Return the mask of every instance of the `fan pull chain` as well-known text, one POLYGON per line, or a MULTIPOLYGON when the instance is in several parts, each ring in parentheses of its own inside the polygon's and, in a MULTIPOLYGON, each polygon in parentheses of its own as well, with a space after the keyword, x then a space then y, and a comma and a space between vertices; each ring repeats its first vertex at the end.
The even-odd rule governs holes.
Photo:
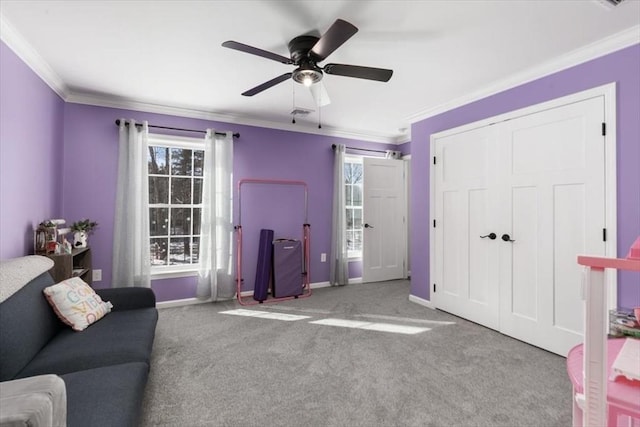
MULTIPOLYGON (((318 128, 320 129, 322 128, 321 123, 321 112, 322 108, 319 104, 318 109, 318 114, 319 112, 318 119, 318 128)), ((321 94, 320 97, 321 99, 321 94)))
MULTIPOLYGON (((295 111, 295 84, 292 84, 292 112, 295 111)), ((295 113, 293 113, 292 116, 292 124, 294 124, 296 123, 295 118, 295 113)))

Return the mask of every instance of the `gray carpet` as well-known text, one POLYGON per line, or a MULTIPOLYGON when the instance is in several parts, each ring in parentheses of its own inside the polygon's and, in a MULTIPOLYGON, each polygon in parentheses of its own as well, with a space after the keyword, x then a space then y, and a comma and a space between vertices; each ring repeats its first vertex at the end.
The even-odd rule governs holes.
POLYGON ((161 309, 143 410, 143 425, 201 426, 571 426, 571 387, 565 368, 565 359, 451 315, 408 302, 409 286, 407 280, 315 290, 310 298, 254 306, 247 309, 309 316, 313 318, 294 322, 219 314, 225 310, 243 308, 234 302, 161 309), (308 321, 334 318, 427 327, 432 330, 412 335, 312 324, 308 321), (432 321, 453 321, 453 325, 438 324, 432 321))

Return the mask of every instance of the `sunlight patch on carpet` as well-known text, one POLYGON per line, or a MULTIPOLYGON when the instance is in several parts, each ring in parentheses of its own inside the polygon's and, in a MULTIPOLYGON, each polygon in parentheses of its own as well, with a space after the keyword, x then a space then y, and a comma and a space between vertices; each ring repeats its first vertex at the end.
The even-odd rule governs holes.
POLYGON ((406 334, 412 335, 431 330, 430 328, 383 323, 377 323, 361 321, 348 320, 342 319, 329 318, 310 322, 308 323, 321 325, 342 327, 376 331, 406 334))
POLYGON ((356 317, 371 318, 376 319, 394 321, 406 322, 419 323, 441 325, 452 325, 456 322, 448 321, 439 321, 433 320, 412 318, 382 315, 368 314, 357 314, 353 316, 356 317))
POLYGON ((310 318, 310 316, 295 315, 284 313, 277 313, 254 310, 240 309, 236 309, 234 310, 230 310, 219 312, 221 314, 226 314, 240 316, 251 317, 255 317, 269 319, 273 320, 290 321, 294 321, 306 319, 310 318))

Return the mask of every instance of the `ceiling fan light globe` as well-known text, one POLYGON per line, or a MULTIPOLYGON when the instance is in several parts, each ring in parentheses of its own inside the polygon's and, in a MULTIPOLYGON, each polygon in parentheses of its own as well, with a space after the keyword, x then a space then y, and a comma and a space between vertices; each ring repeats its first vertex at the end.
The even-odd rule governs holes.
POLYGON ((299 68, 293 72, 293 80, 304 85, 308 87, 315 83, 316 83, 322 80, 323 74, 320 70, 307 68, 306 69, 302 68, 299 68))

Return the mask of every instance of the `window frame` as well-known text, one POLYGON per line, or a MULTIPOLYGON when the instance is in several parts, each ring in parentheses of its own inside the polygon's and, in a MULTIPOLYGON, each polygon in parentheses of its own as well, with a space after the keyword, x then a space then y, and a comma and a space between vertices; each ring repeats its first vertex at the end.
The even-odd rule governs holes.
MULTIPOLYGON (((178 136, 174 136, 155 134, 149 134, 147 140, 147 152, 149 147, 156 146, 172 149, 173 148, 203 151, 205 147, 203 139, 178 136)), ((150 275, 152 279, 174 278, 196 276, 200 268, 200 261, 199 263, 150 266, 150 275)), ((172 204, 170 198, 170 187, 168 195, 169 198, 168 203, 154 203, 148 202, 148 209, 157 208, 165 208, 170 211, 167 217, 170 221, 170 216, 171 208, 177 208, 202 209, 202 198, 200 204, 193 203, 193 182, 192 184, 191 194, 192 196, 192 203, 188 204, 172 204)), ((149 174, 148 169, 148 163, 145 163, 147 170, 147 179, 157 176, 162 177, 168 177, 172 174, 162 175, 149 174)), ((147 244, 151 244, 152 239, 157 238, 162 238, 165 236, 151 236, 151 224, 149 224, 149 240, 147 244)), ((172 236, 170 232, 166 237, 169 242, 169 250, 172 236)), ((195 235, 189 234, 192 243, 195 235)), ((191 177, 192 181, 194 177, 192 173, 191 177)), ((204 170, 202 177, 204 180, 204 170)), ((170 253, 166 256, 170 257, 170 253)))
MULTIPOLYGON (((347 184, 345 181, 345 215, 348 216, 347 211, 350 210, 360 210, 361 214, 361 222, 363 219, 363 201, 364 195, 363 191, 364 181, 364 156, 360 156, 351 154, 345 154, 344 163, 343 168, 348 163, 361 164, 363 169, 363 176, 360 183, 352 184, 347 184), (348 199, 347 194, 349 187, 356 185, 360 187, 361 202, 359 206, 351 204, 347 204, 348 199)), ((348 259, 353 261, 362 259, 363 246, 358 250, 347 250, 348 259)), ((355 228, 347 228, 347 221, 345 221, 345 229, 344 231, 347 236, 349 231, 358 230, 355 228)), ((361 226, 360 230, 362 230, 361 226)))

